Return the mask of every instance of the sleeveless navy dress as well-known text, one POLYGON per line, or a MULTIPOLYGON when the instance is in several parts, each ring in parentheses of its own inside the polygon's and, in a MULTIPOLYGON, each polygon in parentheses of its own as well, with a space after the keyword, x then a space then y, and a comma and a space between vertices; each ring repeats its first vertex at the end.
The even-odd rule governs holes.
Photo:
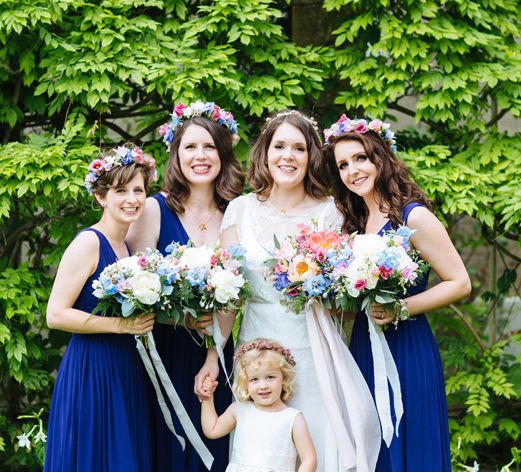
MULTIPOLYGON (((201 405, 194 392, 194 379, 206 359, 206 348, 200 346, 195 342, 201 339, 195 331, 190 331, 181 326, 176 328, 163 324, 156 324, 153 332, 157 348, 165 367, 184 406, 194 425, 215 459, 211 471, 224 472, 228 464, 229 450, 229 442, 227 437, 216 440, 207 440, 202 433, 200 425, 201 405)), ((206 470, 197 453, 188 441, 184 452, 177 440, 168 429, 158 405, 155 401, 155 407, 153 439, 155 444, 154 457, 154 468, 159 472, 197 472, 206 470)), ((153 196, 159 204, 161 214, 159 239, 157 249, 166 256, 166 247, 174 241, 185 245, 189 238, 176 213, 168 207, 165 196, 159 193, 153 196)), ((215 404, 218 414, 222 414, 232 401, 231 390, 227 385, 222 368, 218 380, 219 386, 214 395, 215 404)), ((224 349, 228 374, 232 371, 233 343, 229 341, 224 349)), ((174 414, 173 416, 174 425, 177 432, 182 434, 182 428, 174 414)))
MULTIPOLYGON (((448 419, 443 371, 439 351, 425 314, 420 314, 400 323, 396 331, 392 325, 385 330, 385 336, 399 372, 404 410, 404 414, 400 424, 398 437, 394 436, 389 449, 382 440, 376 471, 381 472, 446 472, 451 470, 448 419)), ((374 397, 374 373, 368 327, 368 320, 365 313, 357 313, 349 347, 374 397)), ((417 284, 408 291, 409 296, 425 291, 428 283, 428 273, 417 284)), ((421 204, 412 202, 403 209, 403 220, 405 224, 411 210, 421 204)), ((392 222, 388 222, 379 233, 393 228, 392 222)), ((393 423, 395 419, 393 411, 393 423)))
MULTIPOLYGON (((44 472, 151 472, 150 400, 146 386, 145 373, 136 346, 134 336, 125 334, 73 334, 58 371, 51 404, 44 472)), ((95 229, 89 227, 83 231, 94 231, 98 237, 100 244, 99 262, 94 274, 88 278, 73 308, 91 313, 99 300, 93 296, 92 282, 97 279, 104 268, 117 260, 116 254, 103 234, 95 229)))

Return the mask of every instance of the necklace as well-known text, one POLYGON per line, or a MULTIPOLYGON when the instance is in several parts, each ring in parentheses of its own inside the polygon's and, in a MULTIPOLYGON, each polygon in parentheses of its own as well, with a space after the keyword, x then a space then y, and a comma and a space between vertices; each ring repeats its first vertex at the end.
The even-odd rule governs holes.
POLYGON ((192 215, 195 220, 197 225, 200 232, 204 232, 207 231, 208 227, 207 226, 209 223, 213 218, 216 213, 218 207, 214 207, 210 214, 205 221, 201 221, 196 215, 194 211, 189 207, 186 204, 185 207, 192 215))
POLYGON ((268 197, 267 202, 268 200, 272 207, 280 213, 284 215, 285 215, 303 204, 307 197, 303 196, 305 197, 296 204, 287 208, 281 208, 274 204, 270 197, 268 197))

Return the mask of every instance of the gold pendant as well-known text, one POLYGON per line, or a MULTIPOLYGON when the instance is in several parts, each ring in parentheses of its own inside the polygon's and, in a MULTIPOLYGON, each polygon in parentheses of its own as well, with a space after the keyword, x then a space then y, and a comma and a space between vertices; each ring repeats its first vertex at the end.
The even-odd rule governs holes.
POLYGON ((205 223, 201 223, 200 225, 199 223, 199 228, 200 232, 205 232, 207 229, 207 227, 205 223))

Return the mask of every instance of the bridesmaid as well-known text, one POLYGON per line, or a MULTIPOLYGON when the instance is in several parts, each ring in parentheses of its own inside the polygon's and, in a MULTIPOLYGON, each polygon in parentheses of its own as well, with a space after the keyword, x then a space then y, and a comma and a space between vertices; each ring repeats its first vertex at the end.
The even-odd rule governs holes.
POLYGON ((92 312, 98 300, 92 295, 92 282, 97 279, 104 268, 130 254, 124 240, 130 224, 142 214, 145 205, 146 193, 155 175, 155 160, 133 145, 127 144, 104 153, 91 163, 85 184, 102 209, 102 217, 96 224, 81 231, 67 248, 60 263, 47 307, 47 322, 49 327, 73 333, 58 372, 51 405, 44 470, 50 472, 151 472, 151 449, 148 399, 144 374, 133 335, 145 334, 153 328, 155 316, 151 314, 130 318, 94 316, 92 312))
MULTIPOLYGON (((343 232, 378 233, 406 224, 414 232, 410 240, 412 245, 430 265, 440 279, 439 283, 427 290, 428 274, 417 283, 397 305, 396 311, 391 312, 376 303, 373 307, 371 322, 382 326, 392 324, 385 331, 385 336, 397 366, 401 384, 404 412, 397 437, 393 438, 389 449, 383 442, 377 466, 378 471, 451 471, 447 409, 443 373, 439 352, 425 313, 448 305, 468 295, 471 287, 467 272, 443 225, 429 209, 426 196, 411 179, 405 165, 396 158, 394 135, 387 124, 380 121, 352 120, 343 115, 338 122, 325 131, 326 143, 325 152, 337 205, 344 217, 343 232)), ((368 317, 363 313, 357 313, 351 339, 350 348, 374 395, 374 374, 368 327, 368 317)))
MULTIPOLYGON (((161 192, 147 199, 144 213, 131 227, 127 239, 132 251, 154 246, 164 254, 166 248, 173 240, 184 245, 189 239, 197 246, 205 244, 212 245, 216 243, 224 211, 229 202, 243 192, 243 178, 239 163, 233 152, 232 146, 237 138, 237 125, 231 114, 221 109, 214 103, 197 102, 186 107, 180 104, 175 107, 172 120, 161 128, 161 133, 169 147, 170 154, 164 183, 161 192)), ((157 348, 178 394, 196 428, 200 431, 200 403, 194 393, 194 378, 206 358, 207 350, 199 345, 200 339, 195 331, 158 324, 154 330, 157 348)), ((203 465, 194 449, 188 443, 184 452, 166 426, 156 401, 156 410, 153 427, 154 453, 154 466, 157 471, 195 472, 203 469, 203 465)), ((224 471, 228 463, 228 439, 206 442, 215 459, 212 471, 224 471)), ((223 387, 216 398, 216 408, 222 412, 231 401, 231 390, 223 387)), ((207 373, 215 380, 220 372, 216 361, 207 373)), ((231 362, 233 347, 230 341, 225 348, 225 357, 231 362)), ((187 325, 191 328, 204 328, 208 323, 196 326, 187 318, 187 325)), ((208 354, 210 358, 217 359, 215 348, 210 348, 208 354)), ((182 431, 176 417, 173 423, 177 431, 182 431)), ((218 380, 224 387, 225 381, 222 373, 218 380)))

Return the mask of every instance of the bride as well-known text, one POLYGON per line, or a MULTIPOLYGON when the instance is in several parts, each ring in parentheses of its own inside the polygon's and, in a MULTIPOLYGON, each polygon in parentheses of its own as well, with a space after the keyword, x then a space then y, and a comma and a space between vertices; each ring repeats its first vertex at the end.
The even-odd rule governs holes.
MULTIPOLYGON (((331 472, 345 470, 341 467, 334 436, 325 413, 325 407, 315 370, 306 323, 306 315, 289 312, 280 302, 280 295, 264 277, 265 267, 263 263, 274 248, 274 234, 279 240, 286 235, 296 235, 298 231, 297 225, 316 223, 319 230, 335 229, 341 222, 341 217, 332 198, 328 196, 327 174, 321 154, 321 142, 314 120, 295 110, 287 110, 274 115, 266 121, 250 155, 249 183, 254 192, 237 198, 230 203, 225 213, 221 228, 221 243, 223 247, 238 243, 246 249, 246 276, 252 287, 239 335, 240 344, 259 337, 277 340, 292 352, 296 362, 296 394, 289 405, 303 412, 307 422, 317 451, 318 472, 331 472)), ((196 378, 196 392, 201 396, 206 396, 201 384, 215 359, 208 359, 196 378)), ((231 327, 225 328, 222 322, 223 334, 230 333, 231 327)))

